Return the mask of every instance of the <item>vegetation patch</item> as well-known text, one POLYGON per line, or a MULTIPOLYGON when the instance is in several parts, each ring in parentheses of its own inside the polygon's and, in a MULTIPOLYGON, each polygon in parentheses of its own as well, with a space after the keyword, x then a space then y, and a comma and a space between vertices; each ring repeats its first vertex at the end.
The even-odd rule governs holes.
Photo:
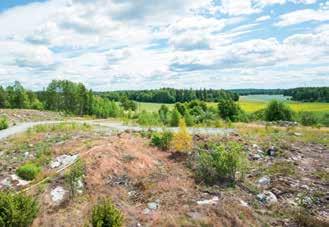
POLYGON ((168 150, 170 148, 170 144, 171 144, 173 138, 173 134, 171 132, 167 131, 160 133, 154 133, 151 138, 151 143, 152 145, 157 147, 161 149, 162 150, 168 150))
POLYGON ((30 226, 34 219, 37 215, 39 209, 36 201, 32 197, 21 194, 19 194, 8 192, 0 192, 0 227, 21 227, 30 226))
POLYGON ((94 207, 92 211, 92 215, 91 222, 93 227, 121 227, 123 224, 123 219, 124 221, 123 215, 122 215, 120 210, 115 207, 115 206, 110 199, 104 199, 94 206, 94 207))
POLYGON ((9 126, 8 119, 5 117, 0 117, 0 130, 7 129, 9 126))
POLYGON ((34 180, 39 173, 40 173, 41 169, 40 167, 33 163, 27 163, 19 167, 16 171, 17 175, 23 179, 26 180, 30 180, 28 181, 34 180))
POLYGON ((215 184, 219 182, 227 182, 234 183, 236 180, 237 172, 239 172, 242 178, 247 169, 248 164, 247 157, 241 145, 235 142, 229 142, 227 143, 217 144, 213 144, 207 149, 200 149, 196 162, 196 176, 199 181, 203 181, 208 184, 215 184))
POLYGON ((70 190, 70 194, 73 198, 76 194, 76 193, 80 188, 80 182, 83 181, 83 178, 85 170, 85 166, 82 160, 81 159, 77 159, 79 160, 73 165, 72 166, 69 171, 66 172, 64 178, 65 178, 65 182, 68 186, 70 190))

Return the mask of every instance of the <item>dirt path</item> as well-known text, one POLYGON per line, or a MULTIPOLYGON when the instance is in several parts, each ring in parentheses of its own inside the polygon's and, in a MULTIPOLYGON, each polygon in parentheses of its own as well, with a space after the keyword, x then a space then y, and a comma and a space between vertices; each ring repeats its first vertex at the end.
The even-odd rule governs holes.
MULTIPOLYGON (((66 122, 67 123, 77 123, 84 124, 84 123, 92 125, 105 127, 112 131, 117 131, 122 132, 127 130, 134 131, 140 131, 147 130, 160 131, 163 129, 160 127, 152 127, 130 126, 124 125, 118 122, 112 122, 105 120, 69 120, 67 121, 50 121, 28 122, 19 124, 4 130, 0 130, 0 140, 4 139, 13 135, 25 132, 30 128, 38 125, 53 124, 57 124, 66 122)), ((204 134, 213 135, 217 134, 220 135, 232 133, 234 129, 212 128, 188 128, 192 134, 204 134)), ((175 131, 178 129, 176 128, 168 128, 168 130, 175 131)))

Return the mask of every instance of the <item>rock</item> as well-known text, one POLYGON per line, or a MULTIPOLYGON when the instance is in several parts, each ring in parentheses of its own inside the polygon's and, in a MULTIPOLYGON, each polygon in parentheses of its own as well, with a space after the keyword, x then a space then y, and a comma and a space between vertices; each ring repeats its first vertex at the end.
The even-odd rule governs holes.
POLYGON ((262 159, 262 156, 259 154, 253 154, 250 156, 252 160, 257 160, 262 159))
POLYGON ((57 161, 51 161, 50 166, 50 168, 55 169, 53 168, 57 168, 62 165, 61 164, 61 163, 57 161))
POLYGON ((154 202, 151 202, 147 204, 148 208, 151 210, 156 210, 157 209, 159 204, 154 202))
POLYGON ((200 213, 196 212, 188 212, 187 214, 190 218, 194 220, 198 220, 202 219, 202 215, 200 213))
POLYGON ((3 188, 11 188, 12 186, 11 181, 9 177, 7 177, 1 181, 0 184, 0 189, 3 188))
POLYGON ((152 211, 148 208, 145 208, 143 211, 144 214, 148 214, 152 211))
POLYGON ((12 174, 11 177, 12 182, 15 182, 15 185, 18 186, 25 186, 29 184, 30 182, 31 181, 27 181, 22 179, 15 174, 12 174))
POLYGON ((257 144, 253 144, 252 147, 256 149, 260 148, 259 147, 257 144))
POLYGON ((206 205, 217 204, 217 203, 219 200, 218 196, 214 196, 213 198, 209 200, 205 200, 197 201, 197 204, 200 205, 206 205))
POLYGON ((75 162, 75 161, 78 157, 78 155, 63 155, 56 157, 55 160, 51 161, 50 166, 50 168, 55 169, 53 168, 63 167, 67 166, 75 162))
POLYGON ((25 152, 24 155, 24 156, 26 160, 29 156, 29 152, 25 152))
POLYGON ((51 197, 52 201, 58 204, 62 202, 65 196, 65 195, 67 192, 63 187, 59 186, 56 187, 56 188, 51 191, 51 197))
POLYGON ((262 186, 266 186, 270 184, 271 181, 269 177, 267 176, 263 176, 265 177, 260 177, 262 178, 258 179, 257 184, 262 186))
POLYGON ((273 146, 272 146, 267 150, 267 154, 270 156, 275 156, 277 149, 273 146))
POLYGON ((295 132, 294 135, 297 136, 302 136, 302 133, 295 132))
POLYGON ((248 203, 240 199, 240 204, 244 207, 249 207, 248 203))
POLYGON ((261 202, 267 205, 272 205, 278 202, 277 198, 272 192, 268 191, 264 191, 264 192, 257 195, 257 199, 261 202))

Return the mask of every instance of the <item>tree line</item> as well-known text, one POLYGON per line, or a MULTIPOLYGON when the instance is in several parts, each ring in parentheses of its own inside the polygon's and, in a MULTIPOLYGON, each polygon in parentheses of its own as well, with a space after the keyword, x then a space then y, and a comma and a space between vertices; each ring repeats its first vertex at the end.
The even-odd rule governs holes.
POLYGON ((306 102, 329 102, 329 87, 307 87, 303 88, 297 88, 285 90, 283 93, 286 96, 291 96, 291 100, 306 102))
POLYGON ((141 102, 164 103, 171 104, 169 103, 185 102, 189 102, 195 100, 199 100, 207 102, 217 102, 223 97, 230 97, 232 100, 237 101, 239 100, 239 95, 236 93, 223 90, 205 89, 194 90, 192 89, 182 89, 164 88, 159 89, 147 90, 140 90, 136 91, 130 90, 119 91, 103 92, 97 92, 96 94, 108 99, 118 101, 122 100, 125 96, 130 100, 141 102))
POLYGON ((20 83, 16 81, 13 86, 4 87, 0 86, 0 108, 32 109, 58 111, 65 112, 70 114, 79 115, 94 115, 99 118, 114 117, 119 116, 121 110, 115 102, 95 95, 92 90, 88 90, 82 83, 76 83, 66 80, 53 80, 44 91, 35 92, 25 89, 20 83))
POLYGON ((228 90, 242 96, 248 95, 279 95, 290 96, 291 100, 305 102, 329 102, 329 87, 299 87, 301 88, 283 89, 238 89, 228 90))

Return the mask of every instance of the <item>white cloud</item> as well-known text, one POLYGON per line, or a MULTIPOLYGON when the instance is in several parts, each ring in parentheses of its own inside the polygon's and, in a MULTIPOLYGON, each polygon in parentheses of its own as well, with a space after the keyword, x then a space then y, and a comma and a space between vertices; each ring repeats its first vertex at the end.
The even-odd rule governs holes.
MULTIPOLYGON (((274 86, 280 84, 279 77, 285 77, 282 81, 293 83, 291 72, 299 78, 305 78, 311 75, 311 69, 303 66, 315 62, 319 65, 329 64, 328 35, 328 15, 327 4, 319 4, 319 10, 307 9, 307 5, 317 2, 312 0, 224 0, 219 4, 215 1, 205 0, 171 0, 167 1, 157 0, 51 0, 41 3, 35 3, 11 9, 0 14, 0 56, 0 85, 16 79, 33 88, 39 89, 53 79, 67 79, 83 82, 95 89, 136 89, 166 86, 185 87, 213 87, 215 81, 226 81, 215 86, 239 87, 239 83, 249 85, 253 79, 258 77, 257 82, 252 82, 256 87, 266 80, 274 86), (285 37, 285 33, 274 33, 269 21, 275 19, 275 13, 266 16, 272 6, 287 3, 300 4, 303 9, 280 16, 277 26, 293 25, 308 21, 317 22, 315 30, 288 30, 289 37, 285 37), (281 72, 282 66, 286 72, 281 72), (304 69, 293 69, 299 67, 304 69)), ((315 72, 320 80, 324 81, 323 76, 329 69, 319 67, 315 72)))
POLYGON ((267 21, 267 20, 271 19, 271 16, 267 15, 266 16, 262 16, 257 18, 256 21, 259 22, 267 21))
POLYGON ((302 9, 304 10, 300 10, 281 15, 280 20, 276 25, 281 27, 294 25, 297 24, 310 21, 328 21, 329 19, 329 10, 320 10, 306 9, 302 9))

